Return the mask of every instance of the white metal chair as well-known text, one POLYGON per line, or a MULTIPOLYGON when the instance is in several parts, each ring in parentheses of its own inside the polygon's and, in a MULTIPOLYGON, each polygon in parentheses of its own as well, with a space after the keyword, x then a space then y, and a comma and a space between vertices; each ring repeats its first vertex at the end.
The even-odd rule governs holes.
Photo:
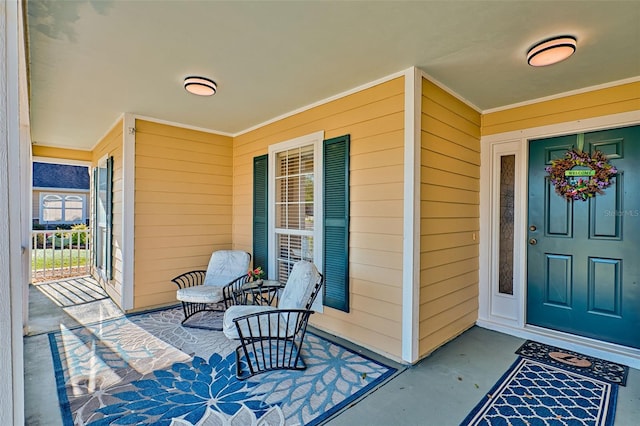
POLYGON ((223 332, 230 339, 238 339, 241 345, 236 348, 236 375, 240 381, 262 372, 281 369, 302 370, 306 368, 300 353, 309 318, 312 313, 311 306, 322 288, 323 278, 313 263, 306 261, 299 261, 293 267, 276 306, 235 305, 229 307, 225 312, 223 322, 223 332))
POLYGON ((170 280, 178 286, 176 297, 182 304, 185 316, 181 323, 185 326, 203 328, 199 326, 191 325, 185 322, 194 315, 203 311, 223 311, 234 303, 235 295, 240 287, 249 280, 248 273, 251 255, 245 251, 235 250, 220 250, 213 252, 206 270, 198 270, 187 272, 170 280))

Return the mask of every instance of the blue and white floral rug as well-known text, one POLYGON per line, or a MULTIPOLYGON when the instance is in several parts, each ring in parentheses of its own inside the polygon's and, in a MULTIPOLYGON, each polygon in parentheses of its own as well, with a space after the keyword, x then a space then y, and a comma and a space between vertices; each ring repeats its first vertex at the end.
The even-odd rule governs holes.
POLYGON ((493 425, 546 425, 569 426, 611 426, 614 422, 618 385, 607 382, 528 359, 519 358, 464 420, 460 426, 493 425))
POLYGON ((340 410, 387 381, 397 370, 311 333, 307 334, 302 353, 308 369, 301 371, 276 371, 258 375, 244 381, 236 380, 234 350, 238 343, 228 340, 221 332, 181 327, 182 312, 178 307, 129 316, 49 334, 62 415, 65 425, 131 425, 145 424, 181 426, 194 425, 313 425, 321 423, 340 410))

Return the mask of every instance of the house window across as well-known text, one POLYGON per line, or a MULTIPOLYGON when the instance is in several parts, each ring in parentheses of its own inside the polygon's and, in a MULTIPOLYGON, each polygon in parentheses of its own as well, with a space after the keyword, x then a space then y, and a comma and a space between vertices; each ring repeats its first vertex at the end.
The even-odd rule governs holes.
POLYGON ((46 194, 41 194, 41 217, 40 219, 42 223, 81 223, 85 221, 86 197, 82 195, 46 194))

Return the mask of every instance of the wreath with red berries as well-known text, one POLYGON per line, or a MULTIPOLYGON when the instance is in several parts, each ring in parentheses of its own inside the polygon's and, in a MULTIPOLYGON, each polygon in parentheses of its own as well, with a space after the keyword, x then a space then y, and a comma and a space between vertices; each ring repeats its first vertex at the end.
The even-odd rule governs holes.
POLYGON ((604 194, 603 190, 612 184, 612 177, 617 173, 617 169, 609 163, 609 161, 605 154, 596 150, 591 154, 573 149, 568 151, 563 159, 552 160, 551 165, 545 169, 549 174, 550 182, 555 186, 555 190, 559 195, 568 200, 579 200, 584 201, 595 196, 597 194, 604 194), (576 172, 572 175, 571 170, 577 166, 588 168, 576 172))

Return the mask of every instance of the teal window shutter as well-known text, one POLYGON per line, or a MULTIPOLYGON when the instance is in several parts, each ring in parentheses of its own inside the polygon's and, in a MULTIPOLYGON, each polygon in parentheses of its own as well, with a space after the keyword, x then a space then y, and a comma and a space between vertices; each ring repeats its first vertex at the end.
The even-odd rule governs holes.
POLYGON ((107 190, 106 215, 107 221, 106 244, 106 275, 109 280, 113 279, 113 269, 112 256, 113 250, 112 245, 113 223, 113 176, 114 160, 113 156, 107 157, 107 190))
POLYGON ((93 264, 97 269, 98 265, 98 258, 97 253, 98 249, 96 236, 98 235, 98 221, 96 216, 98 209, 98 198, 99 200, 98 191, 98 169, 97 167, 93 169, 93 212, 94 216, 92 217, 93 231, 93 237, 92 235, 93 243, 93 264))
POLYGON ((324 182, 323 188, 324 228, 323 257, 324 273, 324 305, 347 312, 349 312, 349 170, 349 155, 350 135, 345 135, 333 139, 325 140, 323 146, 324 182))
POLYGON ((253 261, 254 267, 261 266, 268 277, 268 155, 263 155, 254 158, 253 171, 253 261))

